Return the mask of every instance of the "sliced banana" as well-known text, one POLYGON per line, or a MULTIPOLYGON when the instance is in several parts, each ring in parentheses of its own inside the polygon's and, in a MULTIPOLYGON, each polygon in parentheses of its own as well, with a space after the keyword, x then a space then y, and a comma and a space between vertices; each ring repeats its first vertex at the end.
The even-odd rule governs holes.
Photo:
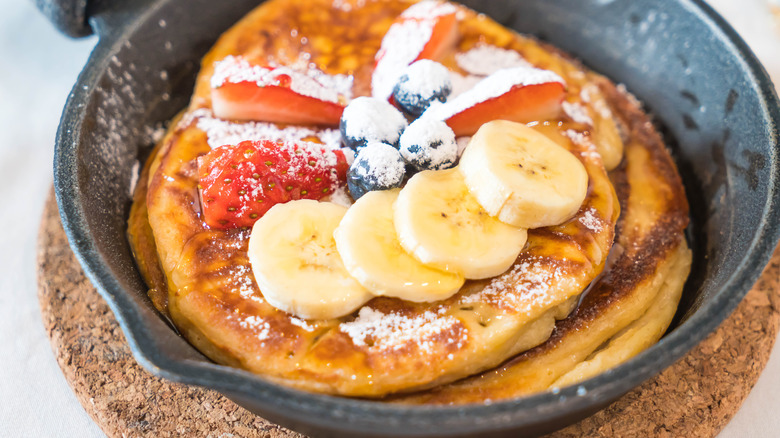
POLYGON ((465 178, 466 185, 489 214, 508 224, 525 228, 536 228, 560 224, 572 217, 579 209, 587 194, 588 176, 584 165, 571 153, 542 134, 523 124, 499 120, 484 124, 472 138, 461 158, 458 168, 465 178))
POLYGON ((254 224, 248 244, 248 255, 256 281, 265 299, 276 308, 306 319, 329 319, 349 314, 374 297, 348 273, 337 250, 333 234, 348 208, 333 203, 310 200, 298 200, 274 206, 254 224))
POLYGON ((400 243, 395 229, 393 217, 393 205, 397 198, 400 189, 381 191, 372 191, 360 198, 349 210, 334 233, 336 245, 348 272, 373 294, 395 297, 414 302, 427 302, 445 299, 456 293, 465 281, 463 275, 458 272, 448 272, 424 265, 404 250, 400 243))
POLYGON ((439 171, 424 171, 413 176, 399 193, 394 212, 395 225, 402 247, 421 262, 448 270, 461 272, 467 279, 479 279, 491 277, 504 272, 511 266, 524 246, 527 236, 525 229, 507 225, 490 216, 470 193, 461 173, 455 169, 439 171))

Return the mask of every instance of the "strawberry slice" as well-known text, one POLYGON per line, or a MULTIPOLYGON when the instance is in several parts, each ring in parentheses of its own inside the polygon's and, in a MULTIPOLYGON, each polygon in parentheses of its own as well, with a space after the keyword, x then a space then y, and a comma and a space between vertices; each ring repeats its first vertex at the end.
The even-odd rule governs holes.
POLYGON ((423 116, 444 120, 457 136, 469 136, 474 134, 482 124, 499 119, 525 123, 554 117, 560 112, 561 104, 565 96, 565 82, 556 74, 550 71, 526 67, 516 67, 498 71, 479 82, 471 89, 461 94, 448 102, 430 107, 423 116))
POLYGON ((439 60, 456 44, 458 35, 457 22, 457 7, 444 1, 428 0, 412 5, 399 16, 390 27, 384 37, 376 57, 376 64, 372 76, 372 96, 381 99, 390 99, 393 88, 405 67, 420 59, 439 60))
POLYGON ((245 141, 233 146, 224 146, 214 149, 198 159, 198 172, 202 211, 204 220, 210 227, 224 229, 251 226, 274 205, 298 199, 320 199, 331 194, 336 187, 345 183, 348 165, 343 152, 322 149, 315 145, 263 140, 259 141, 245 141))
POLYGON ((277 123, 328 126, 338 126, 344 107, 337 92, 323 85, 309 75, 284 67, 271 68, 254 65, 239 57, 229 56, 216 64, 211 83, 212 108, 215 115, 223 119, 263 121, 277 123))

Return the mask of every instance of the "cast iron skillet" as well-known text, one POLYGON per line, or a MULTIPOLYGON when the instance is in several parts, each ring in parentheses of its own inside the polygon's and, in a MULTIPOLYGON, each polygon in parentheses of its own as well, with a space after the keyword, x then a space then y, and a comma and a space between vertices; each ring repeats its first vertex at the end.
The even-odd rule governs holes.
POLYGON ((663 340, 627 363, 576 386, 512 401, 457 407, 407 407, 306 393, 269 383, 249 373, 210 362, 174 332, 152 306, 131 255, 125 234, 132 181, 150 144, 149 127, 169 119, 187 104, 200 58, 220 34, 258 2, 254 1, 166 0, 38 0, 72 36, 96 32, 100 40, 69 97, 58 132, 55 159, 55 186, 62 219, 72 246, 87 275, 112 308, 139 363, 154 374, 170 380, 212 388, 266 418, 305 433, 339 436, 412 436, 538 434, 560 428, 598 410, 674 362, 704 338, 736 307, 765 266, 780 235, 778 126, 780 111, 777 95, 762 67, 734 31, 701 0, 612 0, 464 1, 466 5, 484 12, 511 28, 536 35, 582 59, 587 65, 625 85, 643 101, 665 131, 685 181, 692 208, 691 242, 695 252, 694 268, 672 329, 663 340))

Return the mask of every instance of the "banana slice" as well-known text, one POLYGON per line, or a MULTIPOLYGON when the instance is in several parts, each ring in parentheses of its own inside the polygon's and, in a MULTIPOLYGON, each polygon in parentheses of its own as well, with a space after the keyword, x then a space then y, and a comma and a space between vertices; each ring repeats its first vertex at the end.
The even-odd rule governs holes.
POLYGON ((508 224, 525 228, 536 228, 560 224, 572 217, 579 209, 587 194, 588 176, 584 166, 574 155, 542 134, 523 124, 500 120, 484 124, 471 139, 462 156, 458 167, 470 191, 489 214, 508 224))
POLYGON ((414 302, 426 302, 446 299, 458 291, 465 281, 463 275, 457 272, 447 272, 424 265, 404 250, 400 243, 395 229, 393 217, 393 205, 397 198, 400 190, 372 191, 360 198, 349 210, 334 233, 336 245, 347 270, 358 282, 375 295, 391 296, 414 302))
POLYGON ((372 295, 348 274, 336 248, 333 234, 348 208, 332 203, 309 200, 297 200, 274 206, 254 224, 248 244, 248 255, 256 281, 265 299, 276 308, 306 319, 328 319, 347 315, 371 299, 372 295))
POLYGON ((413 176, 399 193, 394 212, 395 225, 402 247, 423 263, 462 273, 467 279, 479 279, 491 277, 504 272, 511 266, 524 246, 527 236, 525 229, 507 225, 492 217, 481 207, 475 197, 471 195, 461 173, 456 168, 442 171, 424 171, 413 176))

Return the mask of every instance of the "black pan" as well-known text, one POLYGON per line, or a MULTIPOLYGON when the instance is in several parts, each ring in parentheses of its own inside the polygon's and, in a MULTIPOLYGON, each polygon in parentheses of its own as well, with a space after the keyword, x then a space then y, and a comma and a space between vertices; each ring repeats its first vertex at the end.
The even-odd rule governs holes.
POLYGON ((113 310, 138 361, 152 373, 171 380, 215 389, 252 411, 295 430, 318 435, 355 436, 534 435, 560 428, 597 411, 683 356, 717 326, 734 309, 763 270, 780 235, 780 181, 778 131, 780 104, 767 74, 735 32, 701 0, 608 0, 468 1, 464 3, 521 32, 533 34, 581 58, 588 66, 622 83, 643 101, 665 134, 681 171, 692 207, 690 236, 695 261, 678 314, 666 338, 625 364, 576 386, 502 403, 453 407, 407 407, 307 393, 272 384, 250 373, 212 363, 179 337, 151 305, 125 237, 131 184, 138 171, 137 163, 151 144, 149 129, 167 120, 185 106, 192 89, 200 58, 220 34, 258 2, 254 1, 166 0, 40 0, 45 10, 73 36, 96 32, 100 40, 69 97, 58 132, 55 156, 55 188, 65 230, 84 270, 113 310))

